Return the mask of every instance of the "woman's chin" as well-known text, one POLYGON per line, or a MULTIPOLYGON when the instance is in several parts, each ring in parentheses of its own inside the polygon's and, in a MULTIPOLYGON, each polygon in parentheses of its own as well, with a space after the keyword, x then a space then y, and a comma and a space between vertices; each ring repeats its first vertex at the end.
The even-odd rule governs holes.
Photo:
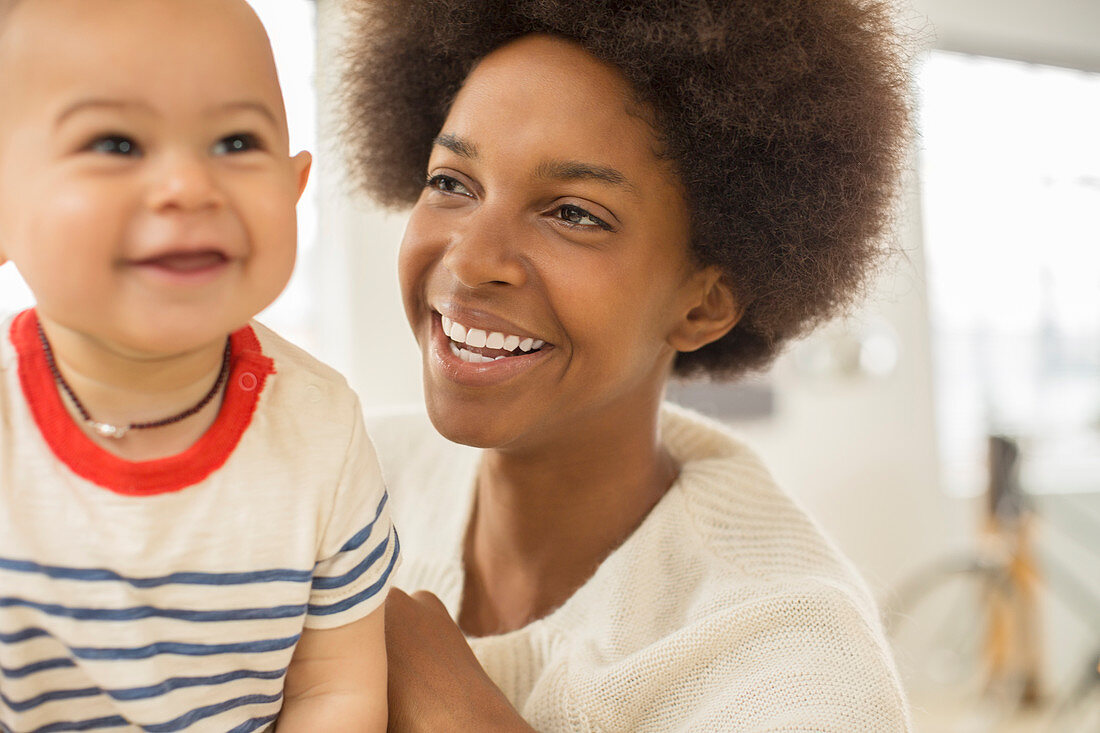
POLYGON ((500 429, 499 421, 487 418, 475 410, 467 410, 448 404, 440 404, 443 400, 436 400, 427 394, 425 400, 429 418, 436 430, 446 439, 459 444, 486 449, 497 448, 508 442, 507 438, 500 429))

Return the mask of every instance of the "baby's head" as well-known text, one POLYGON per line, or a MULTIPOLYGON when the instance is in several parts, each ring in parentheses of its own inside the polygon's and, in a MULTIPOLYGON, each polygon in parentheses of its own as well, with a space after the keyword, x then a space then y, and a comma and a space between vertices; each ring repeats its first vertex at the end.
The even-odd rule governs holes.
POLYGON ((310 159, 306 152, 290 157, 285 112, 270 47, 262 25, 244 0, 0 0, 0 262, 12 260, 35 295, 39 317, 53 326, 88 336, 129 353, 153 356, 184 352, 223 338, 272 302, 285 286, 293 268, 296 246, 296 204, 307 177, 310 159))

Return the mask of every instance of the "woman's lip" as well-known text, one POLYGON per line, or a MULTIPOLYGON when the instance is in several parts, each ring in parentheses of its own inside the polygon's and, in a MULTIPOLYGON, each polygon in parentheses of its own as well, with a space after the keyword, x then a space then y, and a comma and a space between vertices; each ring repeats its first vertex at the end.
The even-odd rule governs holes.
POLYGON ((434 312, 431 319, 430 356, 436 365, 449 380, 467 386, 486 386, 501 383, 536 366, 547 358, 554 347, 549 345, 540 350, 487 362, 477 363, 464 361, 451 350, 452 340, 443 332, 440 315, 434 312))

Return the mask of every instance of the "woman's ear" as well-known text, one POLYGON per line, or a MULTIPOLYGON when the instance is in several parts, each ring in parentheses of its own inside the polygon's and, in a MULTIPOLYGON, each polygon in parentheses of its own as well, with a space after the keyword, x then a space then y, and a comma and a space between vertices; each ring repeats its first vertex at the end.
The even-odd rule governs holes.
POLYGON ((668 342, 676 351, 684 352, 694 351, 722 338, 737 324, 744 312, 723 272, 719 268, 711 266, 693 273, 688 289, 691 298, 688 310, 669 335, 668 342))

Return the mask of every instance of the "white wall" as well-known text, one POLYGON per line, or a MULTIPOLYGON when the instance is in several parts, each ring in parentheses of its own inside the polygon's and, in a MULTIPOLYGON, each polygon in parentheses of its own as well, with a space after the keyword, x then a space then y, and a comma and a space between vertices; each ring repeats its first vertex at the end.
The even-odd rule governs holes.
POLYGON ((916 13, 927 18, 933 32, 935 47, 946 50, 973 53, 1096 71, 1100 71, 1100 3, 1096 0, 911 0, 916 13))
POLYGON ((317 152, 318 194, 322 209, 319 230, 319 250, 312 272, 319 311, 325 315, 319 337, 321 357, 343 372, 368 409, 421 402, 419 355, 403 314, 397 280, 396 255, 406 219, 404 214, 386 214, 360 196, 348 194, 352 187, 345 179, 346 158, 339 146, 339 122, 336 114, 337 76, 341 35, 345 28, 338 0, 318 0, 318 87, 321 99, 319 118, 321 144, 317 152))

